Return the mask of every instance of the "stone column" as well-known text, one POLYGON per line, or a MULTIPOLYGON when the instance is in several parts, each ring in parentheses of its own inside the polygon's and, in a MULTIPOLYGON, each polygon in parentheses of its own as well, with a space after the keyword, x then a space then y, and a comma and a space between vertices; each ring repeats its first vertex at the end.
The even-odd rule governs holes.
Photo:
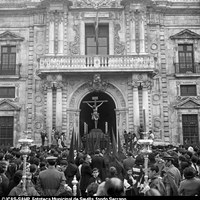
POLYGON ((54 25, 55 27, 54 22, 54 13, 50 13, 49 28, 49 54, 54 54, 54 50, 55 36, 54 29, 55 31, 54 25))
POLYGON ((56 93, 56 130, 57 130, 61 131, 62 129, 62 88, 61 86, 57 86, 56 93))
POLYGON ((145 117, 146 123, 146 130, 148 133, 149 129, 149 108, 148 103, 149 105, 148 96, 148 87, 145 85, 143 85, 143 90, 142 88, 143 93, 142 91, 143 99, 142 103, 143 107, 143 110, 145 110, 145 116, 142 117, 145 117))
POLYGON ((140 127, 140 122, 139 107, 139 101, 138 88, 138 84, 136 83, 134 84, 133 85, 133 120, 134 130, 136 134, 138 129, 139 125, 140 127))
POLYGON ((64 46, 64 26, 63 17, 63 13, 59 13, 58 28, 58 54, 62 54, 61 55, 63 54, 64 46))
POLYGON ((53 144, 52 143, 52 123, 53 119, 52 121, 53 111, 53 102, 52 87, 47 87, 47 101, 46 116, 46 123, 48 138, 49 145, 53 144))
POLYGON ((140 22, 140 31, 139 29, 140 35, 140 53, 145 53, 145 22, 144 24, 145 20, 145 17, 143 15, 145 14, 141 13, 140 22))
POLYGON ((133 10, 130 15, 131 15, 130 26, 130 41, 131 39, 130 44, 131 42, 130 47, 131 54, 135 54, 136 52, 136 26, 135 19, 136 21, 135 17, 135 13, 133 10))

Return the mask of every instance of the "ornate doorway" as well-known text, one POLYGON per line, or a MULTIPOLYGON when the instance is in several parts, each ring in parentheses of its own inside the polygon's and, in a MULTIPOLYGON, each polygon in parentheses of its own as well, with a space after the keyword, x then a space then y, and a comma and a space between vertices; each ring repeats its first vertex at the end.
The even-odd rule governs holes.
POLYGON ((96 120, 92 119, 93 108, 92 108, 86 103, 84 102, 90 102, 90 106, 91 105, 95 104, 91 102, 96 101, 92 99, 97 99, 97 101, 102 102, 104 103, 98 103, 99 106, 97 111, 98 111, 99 116, 97 126, 97 128, 102 130, 103 133, 107 132, 106 131, 106 123, 108 132, 111 132, 113 128, 114 133, 116 133, 116 116, 115 111, 116 107, 114 102, 112 98, 107 94, 103 92, 93 92, 88 94, 82 99, 80 106, 80 136, 82 137, 84 134, 85 130, 85 126, 87 126, 87 130, 88 134, 91 130, 95 128, 95 121, 96 120))

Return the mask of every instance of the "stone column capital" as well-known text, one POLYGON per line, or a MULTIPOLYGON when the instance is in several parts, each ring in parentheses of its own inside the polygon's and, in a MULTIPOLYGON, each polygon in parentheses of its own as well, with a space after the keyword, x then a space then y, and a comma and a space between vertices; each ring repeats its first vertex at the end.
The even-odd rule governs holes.
POLYGON ((133 88, 137 88, 141 85, 141 81, 133 80, 131 84, 133 88))
POLYGON ((64 83, 63 85, 62 81, 58 81, 60 82, 55 82, 57 83, 56 88, 58 89, 62 89, 64 87, 64 83))
POLYGON ((60 23, 64 21, 64 11, 60 11, 57 13, 57 17, 58 23, 60 23))
POLYGON ((148 89, 152 87, 152 81, 148 80, 141 82, 141 86, 144 88, 147 88, 148 89))
POLYGON ((50 22, 54 22, 55 20, 55 12, 54 11, 50 11, 49 13, 48 11, 49 21, 50 22))
POLYGON ((51 82, 47 81, 42 84, 42 88, 46 91, 50 89, 52 89, 52 87, 51 82))

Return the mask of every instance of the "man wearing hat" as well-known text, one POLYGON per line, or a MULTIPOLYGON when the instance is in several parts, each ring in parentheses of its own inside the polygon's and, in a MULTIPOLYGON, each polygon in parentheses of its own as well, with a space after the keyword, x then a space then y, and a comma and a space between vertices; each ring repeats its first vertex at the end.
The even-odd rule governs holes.
POLYGON ((50 156, 46 158, 46 159, 48 163, 48 169, 45 170, 40 172, 36 186, 36 188, 38 192, 41 196, 57 196, 62 192, 64 191, 64 186, 66 183, 66 179, 64 173, 57 170, 56 167, 55 168, 57 158, 53 156, 50 156))
POLYGON ((165 162, 164 173, 163 181, 165 185, 166 189, 167 196, 178 196, 178 188, 180 184, 181 178, 181 174, 178 168, 174 166, 173 161, 174 163, 174 158, 170 155, 166 153, 163 158, 165 162))

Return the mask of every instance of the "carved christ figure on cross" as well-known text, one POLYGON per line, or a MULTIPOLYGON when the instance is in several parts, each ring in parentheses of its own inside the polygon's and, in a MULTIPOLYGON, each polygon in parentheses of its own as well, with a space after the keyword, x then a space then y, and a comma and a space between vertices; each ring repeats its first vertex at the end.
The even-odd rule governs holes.
POLYGON ((92 121, 93 119, 95 123, 95 129, 97 129, 97 126, 99 118, 98 107, 99 107, 105 102, 107 102, 107 100, 99 100, 98 102, 98 97, 92 97, 93 101, 85 101, 82 103, 87 103, 87 105, 93 109, 93 113, 91 113, 92 117, 92 121))

